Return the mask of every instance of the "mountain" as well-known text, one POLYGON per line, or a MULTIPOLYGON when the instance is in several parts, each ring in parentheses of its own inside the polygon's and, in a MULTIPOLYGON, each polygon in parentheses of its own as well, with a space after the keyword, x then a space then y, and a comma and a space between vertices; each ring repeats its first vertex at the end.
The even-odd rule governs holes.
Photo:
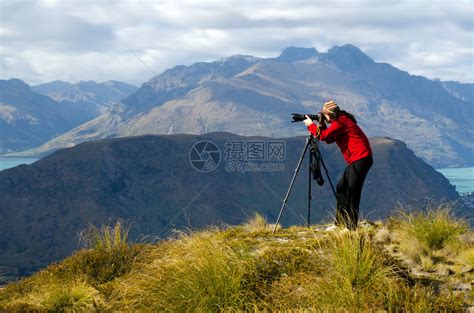
MULTIPOLYGON (((448 81, 444 82, 440 82, 440 83, 449 93, 455 97, 460 99, 471 103, 474 102, 474 84, 470 83, 465 84, 454 81, 448 81)), ((473 109, 471 106, 470 110, 472 111, 473 109)))
MULTIPOLYGON (((174 227, 189 227, 196 228, 223 223, 235 224, 240 223, 255 212, 261 212, 271 221, 275 221, 305 142, 305 136, 280 139, 268 137, 245 137, 223 132, 202 135, 151 135, 94 141, 60 150, 34 163, 0 171, 0 266, 28 269, 34 269, 64 257, 77 248, 77 234, 90 224, 101 225, 112 219, 120 218, 133 223, 132 240, 140 234, 163 237, 174 227), (201 169, 211 169, 217 165, 214 171, 197 171, 192 165, 201 169), (240 160, 241 153, 246 153, 245 160, 240 160)), ((401 205, 419 204, 427 199, 438 200, 453 200, 458 198, 455 188, 439 173, 420 159, 402 142, 386 138, 371 138, 374 155, 374 165, 367 178, 361 203, 362 216, 374 219, 386 217, 401 205)), ((308 163, 303 162, 282 220, 282 224, 304 224, 306 219, 308 163)), ((334 214, 335 199, 325 176, 326 183, 321 188, 313 182, 312 220, 315 222, 334 214)), ((334 184, 346 166, 336 145, 319 145, 334 184)))
POLYGON ((18 79, 12 79, 8 80, 0 80, 0 152, 16 151, 31 148, 39 145, 49 140, 94 117, 88 110, 82 107, 64 103, 59 103, 48 97, 35 92, 25 83, 18 79))
POLYGON ((108 81, 101 83, 97 83, 93 81, 83 81, 73 84, 66 82, 57 80, 52 82, 31 86, 32 90, 38 93, 46 95, 58 102, 63 103, 67 103, 79 105, 86 108, 97 115, 105 111, 108 107, 126 97, 137 91, 138 87, 119 81, 108 81))
POLYGON ((200 134, 216 131, 227 131, 242 135, 259 135, 276 137, 300 135, 306 131, 299 123, 290 123, 290 112, 318 112, 326 99, 334 99, 344 109, 355 114, 364 130, 371 136, 387 136, 402 140, 421 157, 435 167, 464 166, 473 165, 474 125, 472 90, 474 84, 462 84, 455 82, 442 82, 412 75, 388 64, 375 62, 354 45, 332 47, 324 54, 313 48, 288 47, 277 58, 262 58, 238 55, 207 63, 201 62, 186 66, 178 66, 167 70, 142 85, 140 89, 96 118, 34 149, 18 154, 26 156, 45 155, 57 149, 89 140, 147 134, 172 134, 179 133, 200 134))

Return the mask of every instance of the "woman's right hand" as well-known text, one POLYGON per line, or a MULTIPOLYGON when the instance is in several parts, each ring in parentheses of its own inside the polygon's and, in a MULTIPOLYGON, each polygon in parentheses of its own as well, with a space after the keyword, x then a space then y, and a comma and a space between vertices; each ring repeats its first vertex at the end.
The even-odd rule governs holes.
POLYGON ((306 119, 302 121, 304 122, 302 123, 306 124, 304 125, 308 127, 309 126, 312 124, 313 124, 313 122, 308 115, 305 115, 306 119))

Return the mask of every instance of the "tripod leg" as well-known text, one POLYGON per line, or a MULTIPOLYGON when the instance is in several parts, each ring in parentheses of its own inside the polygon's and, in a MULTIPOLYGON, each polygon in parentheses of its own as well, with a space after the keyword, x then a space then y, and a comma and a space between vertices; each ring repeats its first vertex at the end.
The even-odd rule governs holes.
POLYGON ((336 199, 337 197, 336 192, 331 179, 328 172, 327 167, 326 167, 323 159, 321 154, 319 150, 318 151, 319 157, 321 161, 321 163, 325 171, 325 173, 327 177, 331 187, 333 193, 335 197, 336 199))
POLYGON ((309 155, 308 178, 308 202, 307 207, 307 224, 308 228, 310 227, 311 203, 311 198, 312 198, 311 194, 311 190, 312 172, 311 168, 313 160, 313 156, 311 152, 309 155))
POLYGON ((307 138, 305 145, 297 165, 296 169, 294 170, 294 174, 292 179, 285 197, 277 219, 273 230, 273 233, 275 233, 279 222, 286 204, 292 188, 294 184, 296 177, 301 166, 302 162, 303 159, 310 142, 309 138, 307 138))

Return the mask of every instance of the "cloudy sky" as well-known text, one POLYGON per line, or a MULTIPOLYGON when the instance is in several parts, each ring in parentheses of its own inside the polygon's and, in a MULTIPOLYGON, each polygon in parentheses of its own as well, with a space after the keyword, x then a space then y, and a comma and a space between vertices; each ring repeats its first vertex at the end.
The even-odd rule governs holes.
POLYGON ((439 1, 427 0, 397 1, 393 0, 327 1, 311 0, 303 1, 281 0, 262 1, 258 0, 185 0, 127 1, 83 0, 41 1, 0 0, 0 79, 16 77, 33 84, 59 79, 74 82, 81 80, 105 81, 111 79, 119 80, 139 85, 164 70, 178 64, 188 65, 198 61, 209 61, 236 54, 248 54, 263 57, 275 57, 287 46, 313 47, 322 52, 335 45, 350 43, 359 47, 377 62, 386 62, 410 73, 443 80, 474 81, 474 0, 449 0, 439 1))

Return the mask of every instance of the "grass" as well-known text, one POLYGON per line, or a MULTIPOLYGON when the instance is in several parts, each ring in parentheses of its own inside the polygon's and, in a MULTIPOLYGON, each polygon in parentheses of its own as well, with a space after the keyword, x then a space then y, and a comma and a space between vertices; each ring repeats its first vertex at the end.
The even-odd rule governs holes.
MULTIPOLYGON (((271 308, 275 310, 286 310, 290 308, 301 310, 312 308, 325 312, 362 312, 378 310, 394 312, 400 311, 429 312, 447 307, 436 302, 437 297, 431 288, 416 285, 411 286, 409 281, 404 278, 406 274, 398 264, 386 256, 381 249, 372 243, 371 238, 361 231, 352 233, 332 234, 321 243, 321 248, 325 253, 320 256, 319 270, 314 271, 300 272, 294 275, 284 277, 272 286, 268 302, 277 304, 271 308)), ((453 308, 459 308, 462 302, 454 297, 448 297, 446 302, 453 308)))
POLYGON ((114 226, 105 225, 99 228, 99 227, 92 225, 85 231, 81 233, 80 237, 81 237, 80 241, 82 241, 87 247, 94 248, 98 250, 108 250, 108 251, 128 245, 128 236, 130 227, 125 227, 122 221, 117 221, 114 226))
POLYGON ((468 249, 459 253, 457 257, 458 262, 470 268, 471 270, 474 269, 474 247, 472 247, 468 249))
POLYGON ((128 229, 123 227, 122 222, 117 222, 113 227, 105 226, 99 228, 91 226, 88 230, 83 233, 82 241, 86 243, 86 248, 78 251, 72 256, 59 263, 53 264, 32 276, 15 283, 9 284, 0 294, 0 311, 89 311, 93 308, 105 309, 106 303, 110 297, 114 288, 113 283, 115 279, 124 275, 129 272, 140 253, 146 250, 147 246, 139 244, 130 245, 127 241, 128 229))
POLYGON ((371 311, 400 312, 459 312, 472 301, 463 293, 451 291, 454 283, 468 283, 472 279, 473 245, 473 234, 464 221, 454 218, 449 211, 409 212, 393 218, 387 224, 377 223, 353 232, 328 232, 299 227, 281 229, 275 234, 262 216, 257 215, 242 225, 219 229, 209 229, 197 232, 178 233, 174 236, 157 244, 131 244, 128 240, 128 228, 121 223, 99 228, 91 227, 86 233, 87 248, 77 252, 72 256, 29 277, 10 284, 0 291, 0 311, 16 312, 31 311, 73 312, 158 311, 170 312, 193 311, 199 312, 276 311, 366 312, 371 311), (424 269, 428 276, 421 279, 415 273, 424 269), (438 273, 442 265, 445 277, 438 273))
POLYGON ((355 312, 364 308, 368 309, 376 307, 383 308, 389 299, 388 294, 398 283, 397 271, 396 267, 385 262, 383 255, 371 242, 369 237, 362 233, 354 232, 355 233, 332 234, 322 240, 319 247, 323 252, 319 257, 319 270, 306 272, 299 280, 304 284, 297 283, 291 278, 281 280, 276 288, 274 298, 279 299, 280 309, 293 306, 301 308, 308 307, 315 307, 328 311, 346 310, 355 312), (294 285, 298 286, 295 293, 294 285))
POLYGON ((122 222, 118 220, 113 227, 107 225, 100 228, 92 226, 82 235, 82 240, 89 248, 78 253, 71 265, 66 262, 65 267, 75 273, 80 273, 86 276, 87 281, 96 288, 100 288, 100 286, 113 280, 117 277, 124 275, 130 271, 135 260, 141 251, 145 249, 145 245, 139 244, 130 245, 128 242, 129 227, 124 227, 122 222))
POLYGON ((89 312, 101 306, 101 301, 99 296, 99 292, 87 284, 79 282, 72 286, 68 286, 68 288, 64 288, 61 285, 57 286, 50 291, 46 297, 41 296, 45 301, 40 301, 42 308, 55 312, 89 312))
POLYGON ((36 289, 32 290, 23 297, 12 297, 10 300, 2 309, 9 312, 20 311, 41 311, 64 312, 90 312, 97 308, 103 307, 103 301, 98 291, 89 285, 83 282, 78 282, 72 283, 67 286, 52 281, 48 284, 44 284, 42 289, 36 289))
POLYGON ((260 232, 264 232, 270 230, 270 226, 262 215, 258 213, 256 213, 253 217, 248 219, 247 222, 242 225, 243 228, 248 232, 256 233, 260 232))
POLYGON ((467 221, 455 217, 451 208, 446 206, 441 206, 437 208, 429 208, 423 211, 407 212, 401 212, 396 218, 392 218, 388 226, 392 230, 393 236, 403 257, 415 267, 416 265, 420 271, 429 272, 434 272, 441 271, 445 268, 444 264, 446 260, 454 258, 462 251, 471 248, 474 241, 467 221))
POLYGON ((252 291, 245 286, 250 283, 247 279, 251 270, 250 263, 251 259, 247 247, 230 245, 225 242, 221 234, 217 231, 210 231, 187 235, 181 235, 179 239, 166 243, 167 248, 154 250, 147 256, 148 262, 136 272, 132 272, 121 284, 116 295, 118 302, 118 308, 125 308, 132 311, 138 310, 165 311, 185 311, 189 308, 193 308, 197 311, 209 312, 218 311, 223 308, 247 309, 253 298, 252 291))
POLYGON ((466 233, 469 229, 468 223, 466 221, 455 218, 451 208, 442 206, 442 207, 434 209, 433 208, 423 211, 419 211, 411 213, 402 213, 399 221, 398 228, 401 232, 404 232, 407 236, 411 236, 415 238, 429 249, 441 249, 449 242, 458 239, 460 235, 466 233))

